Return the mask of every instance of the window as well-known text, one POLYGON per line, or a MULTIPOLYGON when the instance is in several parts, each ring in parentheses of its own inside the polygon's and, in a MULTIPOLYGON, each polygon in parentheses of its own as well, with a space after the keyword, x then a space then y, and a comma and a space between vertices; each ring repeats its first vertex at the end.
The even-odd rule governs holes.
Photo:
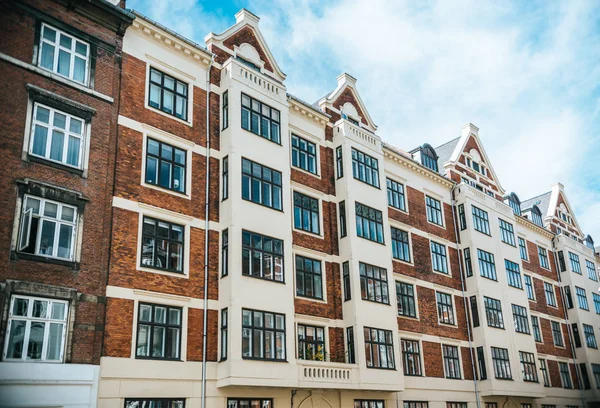
POLYGON ((543 222, 541 212, 537 206, 538 205, 534 205, 532 208, 531 213, 531 221, 539 226, 543 227, 543 222))
POLYGON ((343 281, 344 297, 344 301, 348 301, 351 300, 350 278, 349 273, 349 261, 345 261, 342 266, 343 272, 343 281))
POLYGON ((147 140, 145 179, 146 183, 154 185, 181 193, 186 193, 186 152, 171 145, 149 138, 147 140))
POLYGON ((222 96, 222 123, 223 123, 222 127, 223 131, 224 129, 228 128, 229 120, 229 114, 228 95, 228 91, 225 91, 222 96))
POLYGON ((479 373, 479 380, 486 380, 487 378, 487 372, 485 360, 484 349, 482 346, 478 346, 476 350, 477 358, 477 366, 479 373))
POLYGON ((465 266, 466 276, 469 277, 473 276, 473 271, 470 253, 470 248, 465 248, 463 251, 465 266))
POLYGON ((403 339, 401 341, 404 375, 411 376, 422 376, 420 356, 420 346, 418 341, 403 339))
POLYGON ((403 408, 428 408, 428 402, 424 401, 404 401, 403 406, 403 408))
POLYGON ((533 382, 538 382, 537 371, 535 362, 535 358, 533 353, 519 351, 519 354, 522 372, 522 376, 524 381, 533 382))
POLYGON ((387 277, 387 271, 382 268, 360 262, 359 265, 361 289, 361 296, 363 300, 367 300, 375 302, 389 304, 387 277))
POLYGON ((600 295, 596 293, 592 293, 593 300, 596 314, 600 314, 600 295))
POLYGON ((502 311, 501 303, 499 300, 487 297, 484 297, 484 302, 486 313, 486 318, 488 326, 498 328, 504 328, 503 316, 502 311))
POLYGON ((508 350, 504 348, 491 347, 492 356, 492 360, 494 369, 495 378, 500 379, 512 379, 512 375, 511 370, 508 352, 508 350))
POLYGON ((275 143, 280 144, 280 111, 270 107, 247 95, 242 93, 242 101, 241 118, 242 128, 262 137, 275 143))
POLYGON ((474 229, 487 235, 491 235, 488 216, 487 212, 475 206, 472 206, 472 212, 474 225, 474 229))
POLYGON ((305 195, 294 191, 294 228, 302 230, 316 234, 320 234, 319 207, 319 203, 317 199, 305 195))
POLYGON ((336 165, 337 179, 342 178, 344 174, 343 173, 343 159, 342 146, 338 146, 336 149, 336 165))
POLYGON ((188 84, 178 80, 171 76, 159 71, 154 68, 150 68, 149 100, 148 105, 187 122, 188 110, 188 84))
POLYGON ((538 253, 540 264, 543 268, 548 269, 550 269, 549 264, 548 258, 546 249, 538 246, 538 253))
MULTIPOLYGON (((272 399, 258 398, 227 398, 227 408, 272 408, 274 407, 272 399)), ((157 408, 162 408, 161 406, 157 408)))
POLYGON ((356 179, 364 182, 375 187, 379 188, 378 160, 353 148, 352 149, 352 161, 353 177, 356 179))
POLYGON ((340 238, 344 238, 347 234, 346 223, 346 216, 345 201, 341 201, 339 204, 339 219, 340 227, 339 225, 340 231, 340 238))
POLYGON ((440 201, 430 197, 426 195, 426 206, 427 220, 432 223, 443 227, 443 221, 441 205, 440 201))
POLYGON ((403 211, 406 211, 405 194, 404 185, 387 178, 386 181, 387 187, 388 205, 403 211))
POLYGON ((515 215, 521 215, 521 210, 520 201, 516 194, 515 193, 511 193, 508 197, 508 199, 509 205, 513 211, 515 215))
POLYGON ((477 297, 472 295, 469 299, 471 309, 472 323, 473 327, 479 327, 480 324, 479 317, 477 302, 477 297))
POLYGON ((354 337, 354 332, 353 327, 349 327, 347 328, 346 329, 346 341, 348 361, 349 364, 355 364, 356 362, 355 356, 354 337))
POLYGON ((392 331, 367 327, 364 328, 365 346, 366 364, 368 368, 391 369, 395 369, 392 331))
POLYGON ((184 226, 144 216, 143 219, 141 261, 141 266, 173 272, 183 273, 184 239, 184 226))
POLYGON ((39 66, 69 79, 85 84, 88 82, 88 67, 90 59, 90 45, 62 31, 42 23, 40 42, 39 66))
POLYGON ((530 300, 535 300, 535 296, 534 291, 533 284, 531 276, 527 275, 523 275, 526 290, 527 298, 530 300))
POLYGON ((283 241, 278 239, 243 230, 242 233, 242 275, 280 282, 284 282, 284 268, 283 241))
POLYGON ((325 356, 326 352, 325 347, 325 341, 324 328, 322 327, 311 326, 302 324, 298 324, 297 328, 298 338, 298 359, 304 360, 321 361, 325 361, 325 356))
POLYGON ((409 244, 409 237, 407 232, 402 230, 391 227, 392 247, 393 258, 396 259, 407 262, 411 262, 411 258, 409 244))
POLYGON ((446 408, 467 408, 467 403, 465 402, 447 402, 446 404, 446 408))
POLYGON ((569 252, 569 257, 571 265, 572 270, 574 273, 581 274, 581 268, 579 258, 579 256, 571 252, 569 252))
POLYGON ((317 159, 316 146, 315 144, 297 136, 292 134, 292 165, 308 172, 315 174, 317 174, 317 159))
POLYGON ((354 400, 354 408, 384 408, 384 401, 380 400, 354 400))
POLYGON ((398 315, 401 316, 417 318, 416 310, 416 306, 414 290, 414 285, 396 281, 396 289, 398 308, 398 315))
POLYGON ((357 235, 360 237, 383 244, 384 243, 383 222, 382 212, 357 202, 355 204, 356 217, 357 235))
POLYGON ((513 316, 515 331, 519 333, 530 334, 529 323, 527 315, 527 311, 526 308, 518 305, 512 304, 512 308, 513 316))
POLYGON ((452 295, 440 292, 436 292, 436 297, 438 314, 438 318, 439 322, 445 324, 454 325, 455 323, 453 307, 452 295))
POLYGON ((558 347, 564 347, 563 334, 562 336, 561 324, 555 321, 551 321, 551 325, 553 340, 554 345, 558 347))
POLYGON ((540 370, 542 374, 543 383, 545 387, 550 387, 550 379, 549 374, 546 363, 546 359, 539 359, 540 366, 540 370))
POLYGON ((554 289, 553 285, 549 283, 545 282, 544 283, 544 289, 546 301, 547 305, 550 306, 556 307, 556 301, 554 289))
MULTIPOLYGON (((134 398, 136 399, 127 398, 125 401, 125 408, 185 408, 185 399, 176 399, 158 398, 146 399, 134 398)), ((233 406, 228 406, 228 408, 234 407, 237 408, 237 404, 233 406)))
POLYGON ((494 254, 478 249, 478 255, 480 274, 483 277, 496 281, 497 279, 495 265, 494 254))
POLYGON ((573 323, 571 324, 572 332, 572 338, 576 348, 580 348, 581 346, 581 340, 577 323, 573 323))
POLYGON ((573 307, 572 295, 571 294, 570 286, 565 286, 562 288, 564 292, 566 304, 566 306, 568 309, 572 309, 573 307))
POLYGON ((296 292, 297 296, 301 296, 319 299, 323 299, 322 286, 322 280, 321 261, 297 255, 295 256, 296 269, 296 292))
POLYGON ((542 342, 542 338, 540 326, 539 324, 539 320, 537 316, 531 316, 531 324, 532 324, 534 340, 537 342, 542 342))
POLYGON ((572 388, 572 383, 570 373, 570 371, 567 363, 562 362, 558 362, 559 366, 559 370, 561 379, 562 387, 568 389, 572 388))
POLYGON ((242 197, 244 200, 251 201, 258 204, 279 210, 282 210, 282 177, 280 172, 246 159, 242 157, 242 197))
POLYGON ((587 347, 595 349, 598 349, 597 344, 593 326, 585 324, 583 324, 584 333, 587 347))
POLYGON ((52 299, 15 295, 11 299, 8 321, 6 329, 7 334, 4 352, 4 360, 44 361, 63 362, 63 357, 67 332, 68 302, 52 299))
POLYGON ((464 204, 460 204, 458 207, 458 213, 460 229, 461 231, 466 229, 467 227, 466 214, 465 216, 464 204))
POLYGON ((524 239, 520 237, 518 239, 519 244, 520 256, 522 260, 528 260, 528 256, 527 252, 526 243, 524 239))
POLYGON ((220 327, 221 335, 221 361, 227 360, 228 350, 228 310, 229 309, 225 308, 221 310, 221 329, 220 327))
POLYGON ((426 143, 421 149, 421 163, 426 167, 435 172, 438 172, 437 154, 433 148, 426 143))
POLYGON ((222 233, 222 247, 221 252, 222 250, 221 263, 222 261, 221 268, 222 273, 221 271, 222 276, 227 276, 228 274, 228 268, 229 264, 228 255, 228 229, 224 229, 222 233))
POLYGON ((589 310, 589 306, 587 300, 585 289, 579 287, 575 287, 576 291, 576 294, 579 308, 585 310, 589 310))
POLYGON ((136 358, 175 360, 180 360, 180 353, 182 322, 182 308, 160 305, 140 303, 138 311, 137 339, 136 350, 136 358))
POLYGON ((286 357, 286 350, 285 315, 263 311, 246 309, 242 309, 242 358, 247 359, 276 360, 281 361, 285 361, 286 357))
POLYGON ((433 241, 430 241, 430 245, 432 256, 432 266, 433 270, 442 273, 447 274, 449 273, 448 268, 446 249, 444 245, 437 243, 433 241))
POLYGON ((461 372, 459 354, 458 347, 446 345, 442 345, 444 365, 445 378, 454 379, 461 379, 461 372))
POLYGON ((563 251, 559 251, 557 252, 559 264, 560 273, 566 271, 566 266, 565 262, 564 255, 563 251))
POLYGON ((508 285, 516 288, 523 289, 521 278, 519 265, 518 264, 508 260, 505 260, 505 269, 506 267, 508 285))
POLYGON ((229 175, 228 156, 227 156, 222 159, 222 200, 226 200, 228 198, 229 192, 229 175))
POLYGON ((36 197, 25 195, 20 227, 19 231, 20 235, 18 249, 21 252, 48 257, 69 260, 73 260, 75 241, 77 230, 77 208, 69 205, 36 197))
POLYGON ((583 389, 587 389, 585 390, 591 389, 591 385, 587 369, 587 367, 586 363, 580 363, 579 366, 580 368, 583 385, 583 389))
POLYGON ((591 262, 588 260, 586 260, 586 267, 588 274, 589 279, 594 280, 592 281, 597 281, 598 279, 595 268, 595 265, 591 262))
POLYGON ((600 364, 597 364, 591 363, 593 375, 595 379, 596 385, 597 388, 600 389, 600 364))
POLYGON ((516 246, 513 225, 501 219, 499 219, 499 221, 501 237, 502 242, 506 243, 512 246, 516 246))

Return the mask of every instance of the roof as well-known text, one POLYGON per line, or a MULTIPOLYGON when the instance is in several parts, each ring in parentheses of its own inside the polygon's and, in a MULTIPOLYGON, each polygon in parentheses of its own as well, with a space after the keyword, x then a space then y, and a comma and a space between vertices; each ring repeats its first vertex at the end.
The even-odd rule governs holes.
POLYGON ((451 140, 439 146, 434 149, 438 157, 438 168, 441 174, 445 174, 445 171, 443 170, 443 166, 451 157, 458 143, 459 143, 460 137, 451 140))
POLYGON ((551 196, 551 192, 547 192, 542 194, 526 200, 521 201, 521 207, 522 211, 524 211, 531 208, 535 205, 537 205, 541 212, 544 217, 547 213, 549 206, 551 196))
POLYGON ((328 117, 332 117, 330 115, 322 111, 318 104, 314 103, 315 104, 311 104, 296 96, 289 93, 287 93, 287 96, 291 99, 309 108, 318 112, 318 113, 328 117))

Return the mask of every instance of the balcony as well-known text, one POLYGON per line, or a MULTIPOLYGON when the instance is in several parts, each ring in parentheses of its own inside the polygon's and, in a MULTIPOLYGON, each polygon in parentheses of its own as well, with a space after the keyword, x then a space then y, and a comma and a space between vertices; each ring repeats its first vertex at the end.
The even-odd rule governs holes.
POLYGON ((335 124, 335 133, 340 134, 344 136, 378 152, 380 152, 382 148, 381 145, 381 140, 378 136, 355 125, 346 120, 342 119, 335 124))
POLYGON ((298 374, 298 388, 315 389, 344 389, 361 390, 384 391, 403 391, 403 385, 402 376, 398 371, 384 370, 371 370, 364 368, 362 374, 358 365, 353 364, 313 361, 297 360, 298 374), (378 378, 371 378, 374 376, 378 378))

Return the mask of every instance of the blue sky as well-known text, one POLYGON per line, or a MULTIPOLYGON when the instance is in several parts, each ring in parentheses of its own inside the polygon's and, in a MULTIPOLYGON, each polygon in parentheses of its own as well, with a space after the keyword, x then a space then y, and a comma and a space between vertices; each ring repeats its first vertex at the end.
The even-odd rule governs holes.
POLYGON ((128 6, 201 44, 209 31, 221 32, 235 22, 234 15, 242 6, 261 17, 260 26, 277 61, 287 75, 286 84, 289 92, 307 101, 314 101, 335 87, 337 74, 348 72, 358 79, 358 89, 384 140, 406 150, 426 142, 436 146, 459 135, 462 124, 471 122, 479 127, 482 140, 503 187, 525 199, 547 191, 553 182, 562 182, 582 228, 600 244, 600 46, 600 1, 527 1, 436 0, 416 2, 408 0, 338 0, 325 2, 313 0, 230 1, 162 0, 127 0, 128 6))

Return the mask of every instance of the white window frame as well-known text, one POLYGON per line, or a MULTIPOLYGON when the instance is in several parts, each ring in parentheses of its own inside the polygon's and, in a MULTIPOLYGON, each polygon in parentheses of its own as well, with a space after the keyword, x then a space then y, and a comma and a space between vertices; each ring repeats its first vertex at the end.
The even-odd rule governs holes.
MULTIPOLYGON (((192 128, 193 124, 194 90, 196 78, 193 77, 159 60, 148 55, 146 55, 146 71, 145 84, 144 107, 149 110, 186 125, 192 128), (150 87, 150 68, 154 68, 187 84, 188 85, 187 116, 187 120, 184 120, 149 105, 150 87)), ((229 101, 231 107, 231 98, 229 101)))
POLYGON ((458 327, 458 318, 456 310, 456 303, 454 297, 454 293, 435 289, 434 291, 436 311, 437 321, 438 325, 444 327, 458 327), (452 310, 454 323, 446 323, 441 321, 440 318, 438 306, 437 296, 437 292, 450 296, 452 304, 452 310))
MULTIPOLYGON (((40 31, 40 35, 37 65, 40 68, 70 80, 74 82, 83 84, 83 85, 88 87, 90 76, 91 45, 87 42, 82 40, 75 36, 46 23, 42 23, 40 31), (74 58, 76 41, 86 45, 87 49, 87 54, 85 57, 85 77, 83 82, 77 80, 73 77, 75 57, 74 58), (54 54, 53 69, 49 69, 41 65, 43 43, 46 43, 53 47, 55 51, 54 54), (68 77, 58 72, 58 58, 60 49, 70 54, 70 73, 68 77), (49 40, 45 39, 43 35, 45 26, 50 29, 56 31, 56 40, 54 44, 49 40), (72 39, 72 48, 68 49, 60 44, 60 34, 72 39)), ((77 55, 81 57, 81 53, 77 55)))
MULTIPOLYGON (((323 193, 317 192, 294 182, 292 183, 291 200, 291 211, 292 231, 323 240, 325 240, 324 222, 323 203, 324 196, 323 193), (311 198, 317 200, 319 211, 319 232, 318 234, 295 227, 294 198, 294 193, 296 192, 311 198)), ((333 205, 337 205, 335 202, 329 202, 333 205)), ((305 172, 311 174, 313 173, 305 172)))
MULTIPOLYGON (((429 239, 429 241, 430 262, 432 272, 440 275, 448 277, 452 277, 451 258, 450 259, 449 247, 450 246, 446 244, 439 241, 442 241, 436 238, 434 239, 429 239), (434 269, 433 264, 433 259, 434 255, 431 249, 431 242, 433 242, 444 247, 446 255, 446 264, 448 272, 446 273, 441 272, 434 269)), ((411 246, 411 256, 412 254, 412 245, 411 246)), ((412 240, 411 243, 412 244, 412 240)))
MULTIPOLYGON (((446 224, 444 206, 444 202, 440 196, 436 194, 433 194, 428 191, 424 193, 424 202, 426 214, 426 220, 428 224, 435 226, 439 228, 446 229, 446 224), (427 199, 428 197, 440 203, 440 207, 441 219, 442 224, 437 224, 429 220, 429 218, 427 215, 427 199)), ((386 192, 387 195, 387 189, 386 192)), ((386 199, 387 201, 387 196, 386 199)))

